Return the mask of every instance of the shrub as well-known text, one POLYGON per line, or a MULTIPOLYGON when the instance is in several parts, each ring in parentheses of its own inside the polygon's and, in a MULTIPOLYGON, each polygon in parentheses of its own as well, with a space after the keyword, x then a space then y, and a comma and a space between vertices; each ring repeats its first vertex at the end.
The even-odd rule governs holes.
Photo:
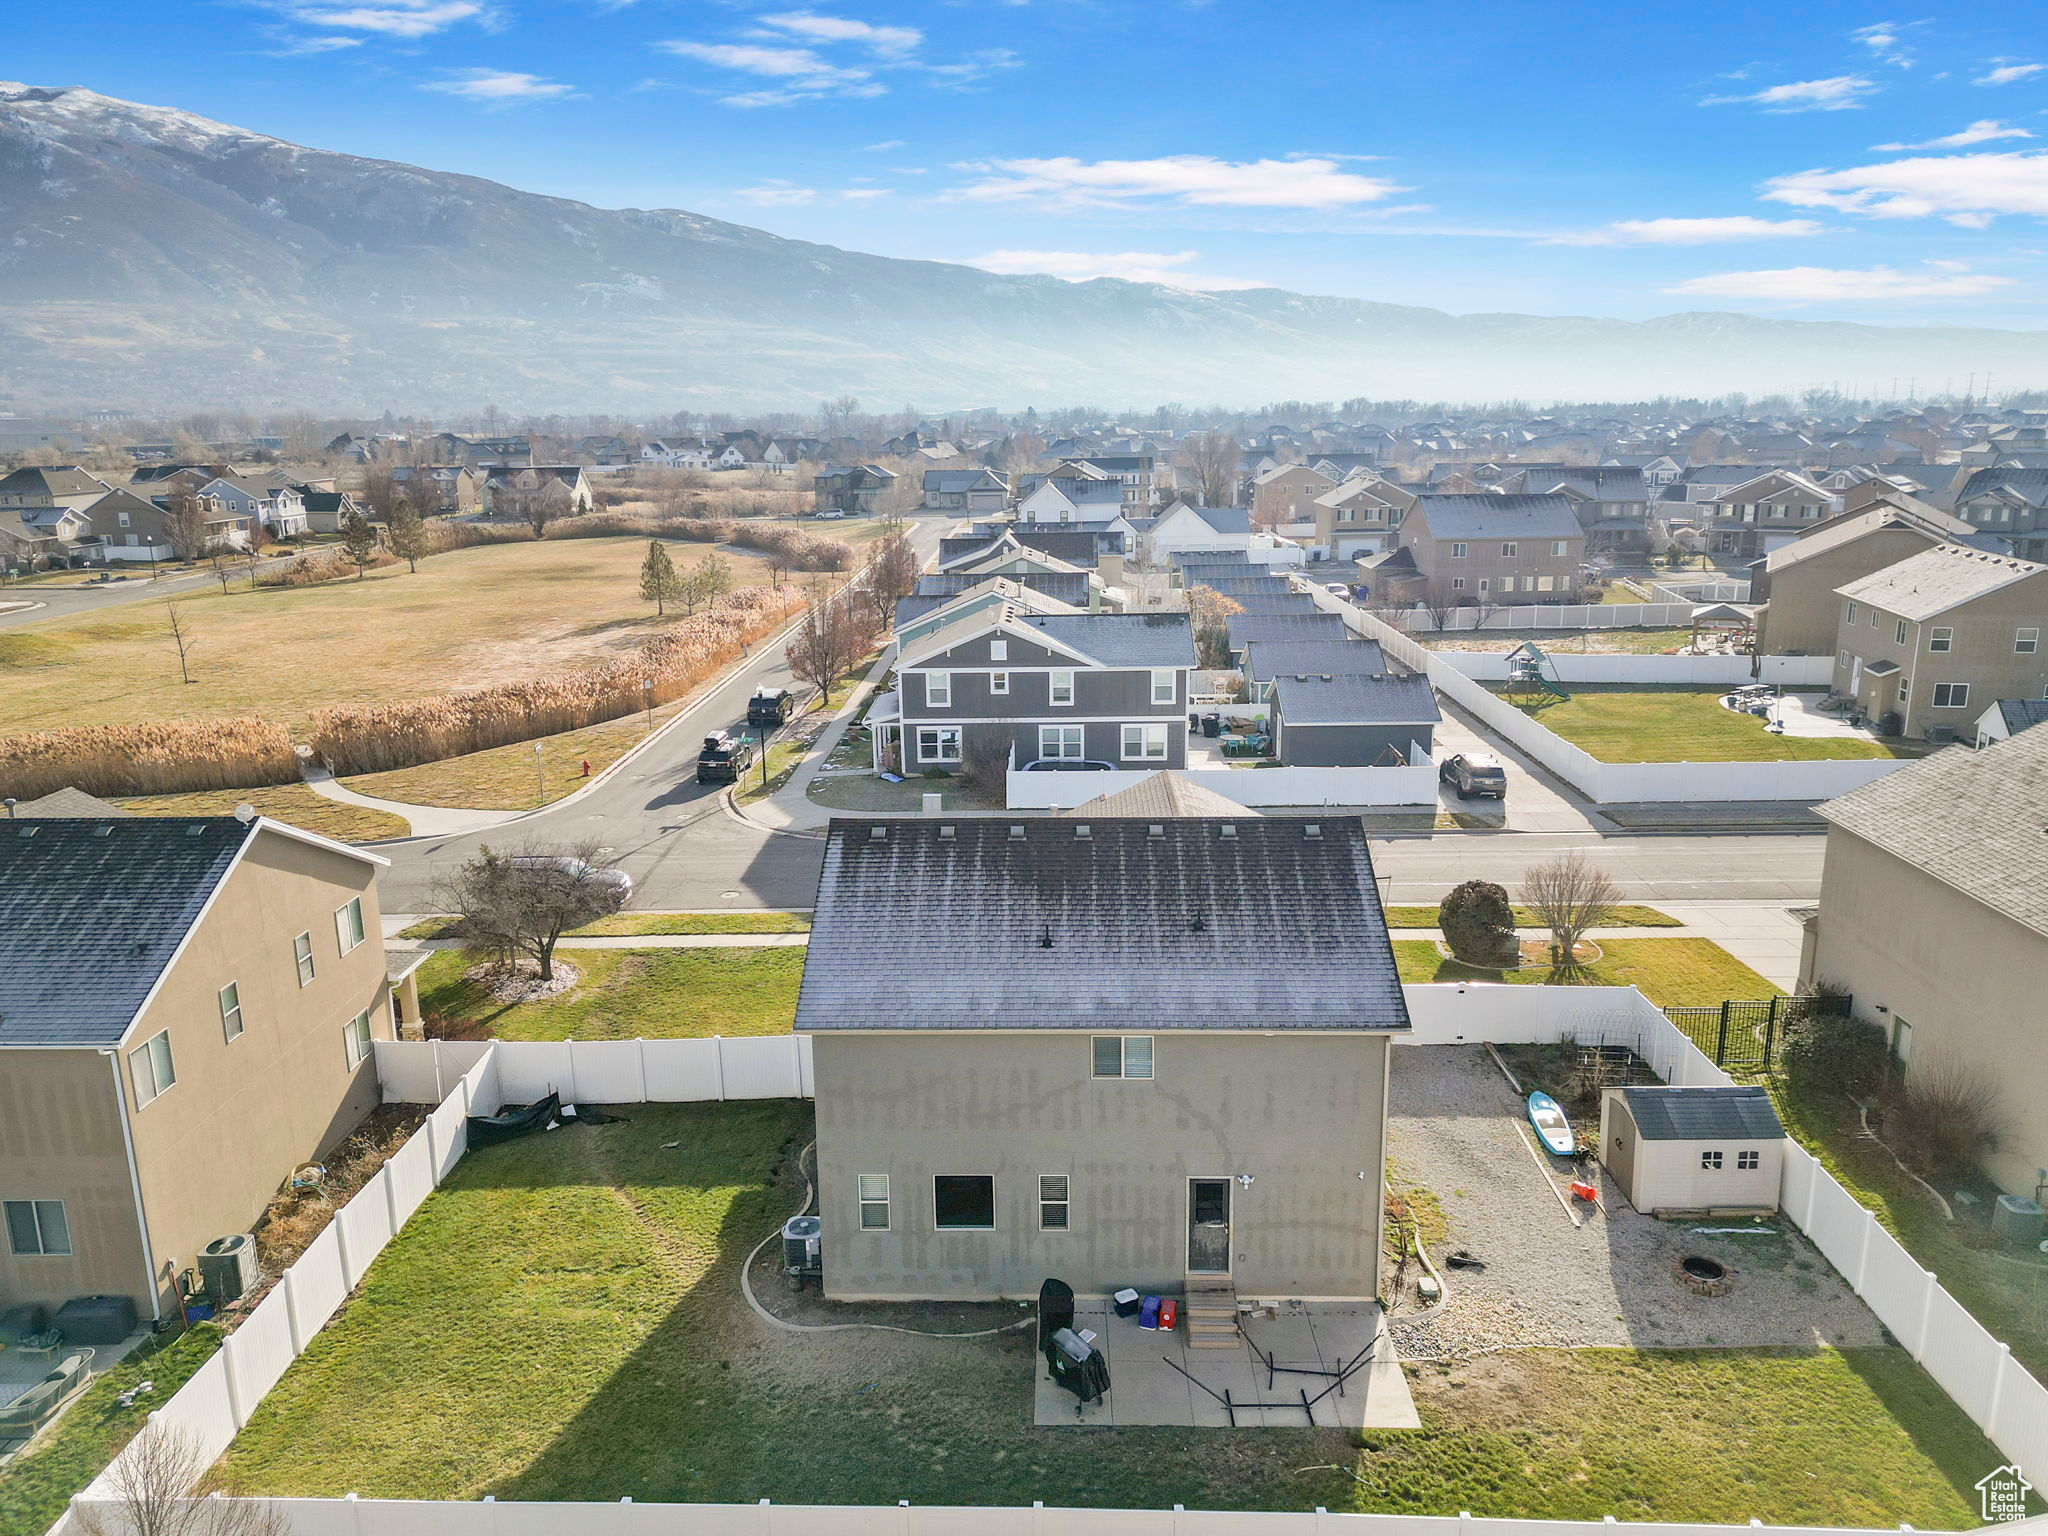
POLYGON ((1888 1046, 1882 1030, 1840 1012, 1833 999, 1841 995, 1825 988, 1794 999, 1784 1018, 1785 1042, 1780 1056, 1783 1069, 1794 1090, 1841 1093, 1856 1098, 1869 1099, 1881 1090, 1889 1073, 1888 1046))
POLYGON ((1998 1148, 2005 1126, 1998 1085, 1991 1076, 1957 1065, 1938 1064, 1915 1072, 1886 1096, 1881 1118, 1883 1139, 1903 1161, 1924 1175, 1950 1180, 1964 1179, 1976 1172, 1983 1158, 1998 1148))
POLYGON ((1505 889, 1496 883, 1474 879, 1459 884, 1441 901, 1438 921, 1453 956, 1463 963, 1485 967, 1513 964, 1519 953, 1513 909, 1505 889))
POLYGON ((847 569, 853 558, 852 546, 843 540, 820 538, 786 526, 756 526, 740 525, 727 535, 728 542, 780 559, 788 569, 810 571, 838 571, 847 569))
POLYGON ((232 789, 288 783, 301 778, 290 738, 281 725, 249 716, 79 727, 0 738, 0 794, 28 800, 70 786, 101 796, 177 793, 211 789, 232 789))

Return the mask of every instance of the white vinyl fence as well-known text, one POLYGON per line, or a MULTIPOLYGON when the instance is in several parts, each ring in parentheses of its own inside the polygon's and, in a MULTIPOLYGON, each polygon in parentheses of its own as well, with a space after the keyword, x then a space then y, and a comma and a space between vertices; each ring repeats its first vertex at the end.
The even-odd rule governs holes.
MULTIPOLYGON (((1697 603, 1689 602, 1619 604, 1542 604, 1498 607, 1482 616, 1480 608, 1470 607, 1454 609, 1445 615, 1442 631, 1547 629, 1570 630, 1634 627, 1663 628, 1689 626, 1697 603)), ((1426 608, 1419 607, 1401 614, 1401 626, 1410 632, 1435 632, 1438 627, 1426 608)))
MULTIPOLYGON (((1385 654, 1403 666, 1427 676, 1439 693, 1477 718, 1485 728, 1530 756, 1596 803, 1677 802, 1807 801, 1833 798, 1899 769, 1908 759, 1822 759, 1761 762, 1686 762, 1604 763, 1505 702, 1449 658, 1453 653, 1434 651, 1334 594, 1311 590, 1319 609, 1338 614, 1353 632, 1380 643, 1385 654)), ((1818 658, 1785 658, 1798 666, 1818 658)))
MULTIPOLYGON (((534 1043, 377 1043, 375 1057, 387 1100, 423 1101, 443 1083, 451 1085, 421 1129, 351 1202, 214 1355, 149 1421, 190 1434, 209 1463, 223 1452, 264 1396, 338 1309, 380 1252, 467 1149, 465 1117, 556 1092, 606 1103, 808 1095, 808 1039, 762 1037, 732 1040, 534 1043)), ((987 1536, 1331 1536, 1708 1536, 1755 1532, 1758 1527, 1306 1513, 910 1507, 549 1503, 341 1499, 265 1500, 296 1536, 589 1536, 947 1536, 970 1525, 987 1536)), ((1795 1144, 1786 1148, 1781 1207, 1964 1413, 2034 1483, 2048 1486, 2048 1392, 1808 1154, 1795 1144)), ((1402 1048, 1468 1043, 1548 1043, 1564 1039, 1630 1045, 1666 1083, 1683 1086, 1725 1086, 1732 1081, 1635 988, 1428 984, 1403 987, 1413 1027, 1402 1048)), ((87 1509, 118 1530, 124 1518, 104 1474, 77 1498, 48 1536, 81 1536, 87 1509)), ((2015 1524, 2046 1531, 2048 1518, 2015 1524)))
MULTIPOLYGON (((1546 651, 1545 675, 1562 683, 1741 686, 1759 682, 1791 687, 1825 685, 1832 681, 1834 661, 1831 656, 1664 655, 1654 654, 1546 651)), ((1489 681, 1502 681, 1509 675, 1508 653, 1449 650, 1432 653, 1467 677, 1489 681)))

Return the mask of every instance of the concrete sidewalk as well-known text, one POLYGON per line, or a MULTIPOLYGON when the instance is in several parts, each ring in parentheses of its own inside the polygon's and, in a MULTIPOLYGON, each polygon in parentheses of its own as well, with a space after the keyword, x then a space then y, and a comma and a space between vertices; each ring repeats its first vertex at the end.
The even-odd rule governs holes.
POLYGON ((731 790, 719 797, 728 810, 739 819, 772 831, 808 832, 824 828, 833 816, 848 814, 810 801, 808 790, 895 663, 896 647, 893 641, 884 647, 878 658, 823 729, 786 784, 764 798, 741 805, 731 790))
MULTIPOLYGON (((808 932, 784 933, 564 937, 557 942, 560 949, 749 948, 804 946, 811 940, 808 932)), ((464 940, 443 938, 399 941, 409 947, 433 950, 463 949, 464 940)))
MULTIPOLYGON (((1741 901, 1686 903, 1663 901, 1655 905, 1687 926, 1684 931, 1711 939, 1743 963, 1788 992, 1796 990, 1803 933, 1797 906, 1779 902, 1745 902, 1741 901)), ((1671 933, 1677 930, 1645 930, 1671 933)))

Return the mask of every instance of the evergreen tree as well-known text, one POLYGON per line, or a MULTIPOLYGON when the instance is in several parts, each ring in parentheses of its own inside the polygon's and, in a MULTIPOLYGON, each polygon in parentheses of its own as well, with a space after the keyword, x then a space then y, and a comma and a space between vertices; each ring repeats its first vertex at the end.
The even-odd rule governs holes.
POLYGON ((664 614, 666 603, 682 597, 682 585, 665 545, 658 541, 650 541, 640 576, 640 597, 656 604, 658 617, 664 614))

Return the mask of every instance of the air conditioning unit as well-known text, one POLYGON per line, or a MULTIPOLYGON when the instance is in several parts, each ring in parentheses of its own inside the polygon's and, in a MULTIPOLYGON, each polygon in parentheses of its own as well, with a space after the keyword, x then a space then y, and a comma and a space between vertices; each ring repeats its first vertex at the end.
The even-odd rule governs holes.
POLYGON ((261 1275, 256 1242, 252 1233, 219 1237, 204 1246, 197 1261, 202 1287, 217 1307, 237 1300, 254 1289, 261 1275))

